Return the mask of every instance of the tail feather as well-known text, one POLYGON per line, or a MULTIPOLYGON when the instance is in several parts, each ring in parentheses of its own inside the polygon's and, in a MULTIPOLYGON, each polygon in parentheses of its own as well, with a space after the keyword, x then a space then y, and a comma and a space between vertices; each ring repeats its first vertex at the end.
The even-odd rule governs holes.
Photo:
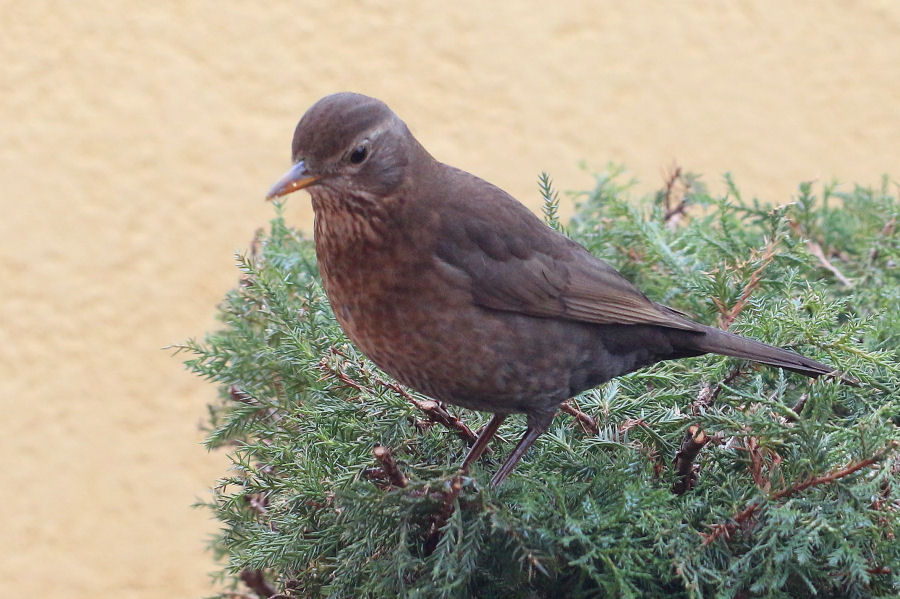
POLYGON ((859 383, 856 379, 843 375, 830 366, 803 356, 792 351, 780 348, 711 327, 704 327, 702 334, 693 336, 692 347, 702 352, 719 354, 727 356, 746 359, 761 363, 786 369, 815 378, 826 375, 830 375, 848 384, 855 385, 859 383))

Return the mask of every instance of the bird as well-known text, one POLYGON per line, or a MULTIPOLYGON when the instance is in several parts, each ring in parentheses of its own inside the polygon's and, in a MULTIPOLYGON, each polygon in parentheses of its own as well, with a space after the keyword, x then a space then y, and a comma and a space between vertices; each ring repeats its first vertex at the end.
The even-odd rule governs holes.
POLYGON ((610 265, 544 222, 511 195, 477 176, 438 161, 420 144, 403 121, 380 99, 343 91, 320 99, 299 119, 292 141, 292 167, 266 194, 270 201, 304 188, 310 194, 314 215, 314 241, 321 279, 335 317, 349 339, 381 369, 401 383, 438 401, 492 414, 459 468, 465 473, 482 454, 503 421, 512 414, 525 413, 528 425, 522 438, 490 480, 493 487, 499 486, 549 425, 562 402, 611 379, 657 362, 711 353, 745 359, 815 377, 837 374, 832 367, 790 351, 695 322, 677 310, 652 301, 610 265))

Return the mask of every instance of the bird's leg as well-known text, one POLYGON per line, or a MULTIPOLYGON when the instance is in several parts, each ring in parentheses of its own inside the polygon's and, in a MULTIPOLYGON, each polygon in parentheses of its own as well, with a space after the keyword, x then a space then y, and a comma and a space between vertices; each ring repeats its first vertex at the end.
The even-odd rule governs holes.
POLYGON ((529 414, 527 431, 523 437, 509 456, 500 468, 494 475, 491 480, 491 486, 496 488, 505 480, 515 467, 525 453, 539 436, 545 432, 549 426, 553 416, 552 412, 548 418, 541 418, 533 417, 529 414))
POLYGON ((467 473, 469 468, 484 452, 490 440, 496 433, 499 427, 508 415, 504 413, 496 413, 482 430, 475 443, 471 448, 459 470, 464 474, 467 473))

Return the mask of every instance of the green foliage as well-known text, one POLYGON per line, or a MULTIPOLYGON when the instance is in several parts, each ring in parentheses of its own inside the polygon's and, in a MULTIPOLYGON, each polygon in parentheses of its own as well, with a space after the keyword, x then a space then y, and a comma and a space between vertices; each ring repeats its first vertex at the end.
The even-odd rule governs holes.
POLYGON ((559 211, 560 201, 558 192, 553 188, 552 179, 546 172, 542 172, 539 178, 539 190, 542 200, 542 211, 546 224, 552 228, 563 233, 567 233, 560 220, 559 211))
MULTIPOLYGON (((209 504, 222 528, 213 545, 224 561, 222 579, 250 597, 240 574, 261 573, 272 589, 254 586, 258 595, 276 591, 286 597, 538 598, 543 597, 895 597, 900 590, 898 443, 900 436, 900 238, 896 225, 900 206, 885 183, 881 189, 801 186, 794 203, 774 208, 743 200, 729 177, 726 197, 710 197, 694 178, 682 177, 684 210, 676 224, 660 195, 636 199, 614 169, 582 195, 566 232, 627 275, 651 297, 711 324, 733 321, 731 330, 826 361, 862 381, 856 388, 716 356, 660 363, 578 396, 576 405, 598 423, 596 436, 563 413, 498 491, 486 482, 523 431, 524 418, 510 418, 455 500, 448 490, 468 447, 456 431, 436 422, 395 385, 348 342, 335 322, 317 276, 313 246, 277 216, 255 255, 237 258, 242 280, 220 305, 221 330, 183 346, 188 368, 218 385, 221 398, 210 407, 208 445, 231 455, 232 470, 215 485, 209 504), (693 462, 700 468, 694 488, 675 495, 673 459, 692 424, 712 438, 693 462), (391 484, 387 466, 372 455, 375 445, 387 446, 410 483, 404 489, 391 484)), ((558 197, 546 175, 540 181, 548 222, 559 228, 558 197)), ((488 416, 446 406, 475 431, 488 416)))

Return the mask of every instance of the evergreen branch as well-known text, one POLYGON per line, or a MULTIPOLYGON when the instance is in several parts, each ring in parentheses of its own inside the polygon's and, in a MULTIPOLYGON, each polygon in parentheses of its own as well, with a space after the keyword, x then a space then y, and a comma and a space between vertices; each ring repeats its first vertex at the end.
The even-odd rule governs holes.
MULTIPOLYGON (((850 475, 862 469, 872 465, 883 459, 888 454, 900 446, 900 442, 892 440, 887 447, 870 457, 837 470, 818 477, 814 477, 777 492, 769 497, 769 501, 788 498, 811 487, 830 483, 850 475)), ((732 532, 747 521, 753 518, 763 506, 763 501, 755 501, 731 518, 729 522, 712 525, 712 533, 700 533, 703 540, 703 545, 709 545, 721 536, 729 539, 732 532)))
MULTIPOLYGON (((334 368, 329 365, 326 358, 322 358, 318 364, 319 369, 337 378, 343 386, 354 390, 361 393, 368 390, 363 387, 362 383, 356 381, 345 372, 337 368, 334 368)), ((332 352, 337 353, 333 348, 332 352)), ((374 395, 374 390, 370 392, 374 395)))
POLYGON ((771 490, 771 483, 763 474, 764 465, 767 457, 770 458, 772 463, 776 466, 784 460, 780 455, 768 448, 761 448, 758 437, 751 436, 746 438, 746 446, 733 445, 734 449, 740 451, 746 451, 750 459, 750 463, 748 467, 752 479, 759 489, 767 493, 771 490))
POLYGON ((624 434, 632 428, 639 426, 647 429, 653 431, 643 418, 633 419, 628 418, 624 420, 622 424, 618 428, 618 432, 620 435, 624 434))
POLYGON ((437 547, 442 535, 442 530, 453 513, 456 501, 463 487, 462 476, 459 473, 450 480, 448 489, 443 492, 443 496, 439 510, 431 515, 428 536, 424 545, 424 550, 426 555, 431 555, 437 547))
MULTIPOLYGON (((265 515, 268 504, 268 494, 264 493, 254 493, 252 494, 244 495, 243 498, 248 507, 259 516, 265 515)), ((264 466, 261 470, 266 470, 264 466)))
MULTIPOLYGON (((262 228, 257 228, 251 241, 249 249, 249 260, 244 259, 242 256, 237 256, 239 262, 247 262, 251 264, 255 262, 260 254, 261 245, 262 241, 265 236, 265 230, 262 228)), ((253 285, 253 275, 249 272, 244 271, 239 278, 239 283, 240 287, 248 287, 253 285)))
POLYGON ((759 286, 762 279, 762 275, 765 270, 772 262, 776 254, 775 250, 777 243, 774 238, 770 238, 767 242, 762 258, 762 264, 751 273, 750 279, 744 287, 740 297, 730 309, 726 309, 720 300, 713 298, 714 302, 721 313, 718 321, 718 325, 722 330, 727 330, 738 316, 743 310, 752 294, 759 286))
POLYGON ((563 230, 559 216, 559 201, 558 192, 553 189, 552 180, 546 172, 542 172, 539 177, 539 190, 543 200, 542 210, 546 224, 552 228, 558 230, 563 230))
POLYGON ((842 469, 817 477, 808 480, 781 491, 772 498, 777 499, 787 498, 805 490, 810 487, 833 482, 839 479, 850 475, 863 468, 867 467, 876 463, 883 459, 886 455, 900 446, 900 442, 896 441, 892 441, 888 446, 869 458, 848 466, 842 469))

